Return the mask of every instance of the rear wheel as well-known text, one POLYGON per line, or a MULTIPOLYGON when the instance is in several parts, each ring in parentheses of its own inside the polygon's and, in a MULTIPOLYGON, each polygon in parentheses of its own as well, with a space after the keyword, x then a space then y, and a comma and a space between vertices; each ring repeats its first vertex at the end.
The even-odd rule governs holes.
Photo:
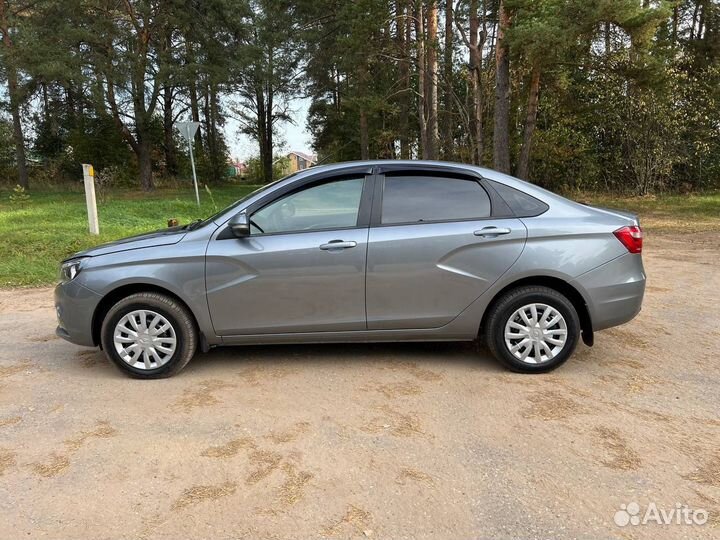
POLYGON ((104 351, 110 360, 121 370, 132 377, 148 379, 168 377, 180 371, 192 358, 197 347, 198 335, 193 318, 187 309, 173 298, 163 294, 146 292, 133 294, 117 302, 106 314, 101 330, 101 338, 104 351))
POLYGON ((572 354, 577 344, 580 332, 579 318, 573 305, 564 295, 551 288, 539 286, 525 286, 509 291, 492 307, 488 315, 485 338, 492 354, 502 363, 514 372, 537 373, 550 371, 565 362, 572 354))

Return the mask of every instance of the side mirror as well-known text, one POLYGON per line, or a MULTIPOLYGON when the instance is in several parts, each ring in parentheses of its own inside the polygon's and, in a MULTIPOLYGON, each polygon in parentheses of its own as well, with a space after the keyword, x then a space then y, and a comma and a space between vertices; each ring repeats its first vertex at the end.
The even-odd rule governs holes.
POLYGON ((235 237, 241 238, 250 236, 250 227, 249 220, 247 215, 244 211, 233 216, 229 222, 229 227, 235 237))

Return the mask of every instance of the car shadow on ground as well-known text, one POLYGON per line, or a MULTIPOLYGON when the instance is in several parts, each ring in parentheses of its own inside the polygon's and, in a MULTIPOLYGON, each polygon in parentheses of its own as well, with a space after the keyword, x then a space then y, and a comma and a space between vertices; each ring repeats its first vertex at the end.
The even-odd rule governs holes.
MULTIPOLYGON (((419 368, 432 369, 462 368, 496 373, 505 371, 492 357, 487 349, 473 342, 425 342, 421 343, 378 343, 227 346, 214 348, 207 353, 199 353, 178 376, 221 376, 223 372, 233 373, 250 365, 267 367, 272 366, 292 366, 296 369, 304 366, 308 369, 321 368, 358 369, 411 363, 419 368)), ((122 376, 99 349, 84 349, 76 353, 77 367, 92 368, 93 376, 122 376)))

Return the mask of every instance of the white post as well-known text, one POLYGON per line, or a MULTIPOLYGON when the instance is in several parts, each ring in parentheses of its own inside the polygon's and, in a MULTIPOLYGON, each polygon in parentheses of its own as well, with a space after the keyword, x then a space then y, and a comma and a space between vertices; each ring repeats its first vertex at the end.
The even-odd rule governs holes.
POLYGON ((85 195, 88 215, 89 229, 90 234, 99 235, 99 228, 97 208, 94 181, 94 169, 92 165, 88 164, 82 164, 83 170, 85 195))
POLYGON ((198 188, 198 184, 196 175, 196 171, 194 162, 193 151, 192 138, 194 137, 188 136, 188 143, 190 155, 192 169, 194 184, 197 205, 200 206, 199 193, 198 188))

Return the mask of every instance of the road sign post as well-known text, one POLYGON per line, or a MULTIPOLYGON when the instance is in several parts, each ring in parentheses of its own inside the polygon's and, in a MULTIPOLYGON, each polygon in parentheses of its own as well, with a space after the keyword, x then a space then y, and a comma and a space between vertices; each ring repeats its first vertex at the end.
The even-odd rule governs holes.
POLYGON ((177 125, 180 134, 187 140, 190 156, 196 200, 198 206, 200 205, 198 184, 197 179, 193 153, 193 146, 192 142, 200 124, 199 122, 178 122, 177 125))
POLYGON ((97 208, 94 181, 94 169, 92 165, 88 164, 82 164, 83 170, 83 177, 86 202, 88 216, 89 230, 90 234, 99 235, 99 228, 97 208))

